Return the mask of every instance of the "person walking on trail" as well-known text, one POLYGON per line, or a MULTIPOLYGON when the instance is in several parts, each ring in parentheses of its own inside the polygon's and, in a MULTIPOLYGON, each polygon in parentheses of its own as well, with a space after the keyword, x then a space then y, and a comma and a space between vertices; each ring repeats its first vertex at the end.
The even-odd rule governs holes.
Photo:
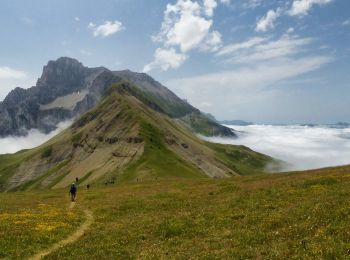
POLYGON ((70 187, 70 191, 69 191, 70 193, 72 203, 73 202, 75 202, 76 198, 77 188, 75 183, 72 183, 70 187))

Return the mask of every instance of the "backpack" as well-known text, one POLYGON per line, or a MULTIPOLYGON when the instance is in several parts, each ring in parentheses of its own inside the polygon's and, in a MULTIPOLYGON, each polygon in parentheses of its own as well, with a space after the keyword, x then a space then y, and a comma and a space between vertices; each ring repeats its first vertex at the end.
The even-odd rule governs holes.
POLYGON ((76 191, 77 189, 75 185, 71 185, 70 189, 70 193, 76 193, 76 191))

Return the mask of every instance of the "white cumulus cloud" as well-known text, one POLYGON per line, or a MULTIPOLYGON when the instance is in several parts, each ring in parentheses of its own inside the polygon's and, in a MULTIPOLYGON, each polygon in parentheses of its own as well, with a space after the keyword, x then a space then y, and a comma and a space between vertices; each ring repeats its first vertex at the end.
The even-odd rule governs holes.
POLYGON ((174 48, 167 49, 157 48, 155 52, 154 57, 154 61, 144 66, 143 71, 144 72, 146 73, 158 67, 159 67, 164 71, 165 71, 171 68, 177 68, 183 64, 183 63, 187 58, 186 54, 181 53, 177 53, 174 48))
POLYGON ((207 52, 215 52, 219 50, 222 46, 222 42, 221 35, 218 31, 213 31, 207 35, 205 41, 201 44, 200 49, 201 50, 207 52))
MULTIPOLYGON (((275 27, 275 24, 278 18, 284 15, 296 16, 301 17, 307 15, 314 5, 325 5, 334 1, 335 0, 293 0, 290 8, 289 9, 285 6, 279 7, 275 10, 269 10, 266 15, 258 19, 255 29, 258 32, 265 32, 275 27)), ((258 0, 252 0, 245 4, 253 8, 260 5, 262 1, 258 0)), ((289 5, 289 1, 285 4, 289 5)))
POLYGON ((294 0, 291 9, 287 12, 292 16, 303 16, 307 15, 310 9, 315 5, 324 5, 332 2, 334 0, 294 0))
POLYGON ((276 11, 274 10, 269 10, 266 15, 259 19, 256 25, 256 26, 255 30, 258 32, 265 32, 269 29, 273 29, 274 28, 274 24, 277 18, 282 14, 282 11, 279 7, 276 11))
POLYGON ((209 16, 212 16, 215 8, 217 7, 217 3, 216 0, 204 0, 204 2, 205 14, 209 16))
POLYGON ((88 26, 93 32, 94 37, 98 37, 99 36, 103 37, 107 37, 117 33, 126 29, 120 21, 106 21, 106 22, 100 25, 95 25, 94 23, 90 22, 88 26))
MULTIPOLYGON (((201 43, 205 40, 210 31, 213 21, 203 16, 202 7, 198 2, 193 2, 189 0, 179 0, 175 5, 168 4, 164 14, 164 20, 161 27, 161 30, 158 35, 153 38, 157 41, 163 43, 168 46, 178 46, 182 52, 187 52, 195 48, 199 47, 201 43)), ((212 9, 205 7, 205 13, 212 9)))
POLYGON ((188 55, 187 53, 193 50, 198 50, 204 52, 215 52, 221 47, 222 43, 221 35, 218 31, 212 30, 213 22, 212 18, 215 9, 218 5, 218 3, 229 4, 231 1, 223 0, 219 1, 215 0, 192 1, 190 0, 179 0, 174 4, 168 4, 164 13, 164 17, 159 33, 152 37, 154 42, 162 44, 162 47, 157 49, 155 55, 155 60, 149 64, 145 66, 146 70, 151 69, 155 69, 159 67, 164 70, 166 69, 179 67, 185 60, 188 55), (160 62, 156 58, 159 54, 160 50, 167 51, 168 55, 175 58, 173 62, 166 65, 164 62, 160 62), (178 52, 174 49, 179 49, 179 52, 178 52))
POLYGON ((166 36, 167 38, 166 43, 170 45, 175 45, 173 46, 179 45, 182 52, 186 52, 194 48, 198 47, 208 34, 209 30, 212 25, 212 21, 203 18, 198 16, 190 15, 185 15, 180 18, 180 20, 167 32, 166 36))

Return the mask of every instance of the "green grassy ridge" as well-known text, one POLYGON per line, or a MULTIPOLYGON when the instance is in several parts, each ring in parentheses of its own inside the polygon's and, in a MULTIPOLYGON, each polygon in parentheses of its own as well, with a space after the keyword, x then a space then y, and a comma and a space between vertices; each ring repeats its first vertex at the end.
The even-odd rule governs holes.
POLYGON ((148 106, 157 111, 165 114, 171 117, 176 118, 181 117, 198 110, 193 107, 187 103, 183 102, 177 102, 175 103, 169 100, 168 100, 161 96, 153 93, 144 91, 126 81, 125 81, 118 84, 114 84, 111 89, 107 92, 107 96, 111 91, 117 91, 120 93, 127 93, 132 95, 148 106))
MULTIPOLYGON (((190 164, 181 158, 172 151, 166 147, 164 134, 157 124, 156 125, 157 120, 149 109, 145 109, 140 113, 139 108, 131 107, 125 99, 120 100, 120 102, 127 106, 130 118, 139 123, 140 131, 139 135, 143 138, 145 144, 144 147, 144 151, 141 157, 135 162, 128 166, 118 178, 119 182, 142 180, 146 180, 166 178, 204 178, 206 177, 203 172, 190 164)), ((120 92, 120 87, 125 91, 125 85, 121 86, 114 86, 116 92, 120 92)), ((126 85, 128 89, 131 86, 126 85)))
POLYGON ((113 84, 111 88, 107 91, 107 95, 114 91, 121 93, 127 93, 132 95, 148 106, 156 111, 163 113, 167 115, 172 118, 181 118, 182 121, 187 123, 196 133, 201 134, 207 136, 212 136, 216 135, 229 136, 234 137, 235 135, 230 129, 217 123, 203 114, 197 109, 186 103, 173 103, 165 99, 159 95, 156 95, 152 93, 143 91, 127 82, 123 82, 118 84, 113 84))
POLYGON ((149 123, 143 122, 141 125, 141 136, 144 138, 145 142, 144 152, 139 160, 129 166, 123 173, 120 178, 120 181, 128 181, 140 179, 176 178, 205 178, 205 175, 198 169, 192 166, 166 147, 164 143, 164 137, 159 130, 149 123))
POLYGON ((186 115, 193 112, 197 110, 188 104, 174 103, 169 102, 171 101, 166 100, 160 96, 149 93, 143 92, 144 97, 145 95, 145 100, 148 100, 153 103, 160 107, 165 113, 171 117, 176 118, 178 118, 186 115))
POLYGON ((271 157, 256 152, 244 146, 238 146, 228 145, 206 142, 206 145, 211 148, 215 151, 218 159, 222 161, 232 169, 233 169, 239 174, 244 176, 247 175, 257 175, 261 174, 265 172, 268 165, 273 164, 278 168, 278 162, 271 157))
POLYGON ((185 116, 180 119, 187 124, 195 133, 200 134, 206 136, 217 136, 236 137, 236 135, 227 127, 223 126, 209 118, 205 115, 198 111, 193 113, 192 113, 185 116))
MULTIPOLYGON (((198 168, 188 163, 182 159, 173 152, 168 149, 164 143, 165 139, 163 134, 154 123, 144 117, 140 116, 139 112, 131 109, 132 112, 141 124, 141 136, 143 136, 145 141, 145 150, 143 156, 136 162, 125 170, 123 176, 121 176, 120 181, 124 181, 128 180, 137 179, 137 172, 147 172, 155 178, 168 177, 192 177, 204 177, 202 171, 198 168)), ((255 152, 250 149, 243 146, 237 146, 217 144, 212 144, 208 142, 203 142, 203 144, 213 149, 216 153, 217 159, 229 167, 234 172, 244 175, 254 175, 264 173, 267 165, 274 162, 273 158, 255 152)), ((165 119, 166 123, 178 131, 187 136, 188 134, 177 127, 174 123, 169 120, 165 119)))

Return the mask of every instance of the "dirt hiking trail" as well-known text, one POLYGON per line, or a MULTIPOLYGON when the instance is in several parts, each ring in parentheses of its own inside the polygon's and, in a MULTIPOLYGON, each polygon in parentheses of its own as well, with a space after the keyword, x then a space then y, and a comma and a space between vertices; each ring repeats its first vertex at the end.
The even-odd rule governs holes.
MULTIPOLYGON (((78 228, 75 232, 65 239, 58 242, 47 249, 46 249, 31 257, 30 260, 39 260, 50 254, 55 251, 69 244, 73 243, 78 240, 81 236, 83 236, 85 232, 90 226, 93 222, 94 218, 92 212, 89 210, 84 210, 84 211, 86 218, 85 222, 78 228)), ((75 206, 75 202, 71 202, 68 208, 68 210, 72 210, 75 206)))

